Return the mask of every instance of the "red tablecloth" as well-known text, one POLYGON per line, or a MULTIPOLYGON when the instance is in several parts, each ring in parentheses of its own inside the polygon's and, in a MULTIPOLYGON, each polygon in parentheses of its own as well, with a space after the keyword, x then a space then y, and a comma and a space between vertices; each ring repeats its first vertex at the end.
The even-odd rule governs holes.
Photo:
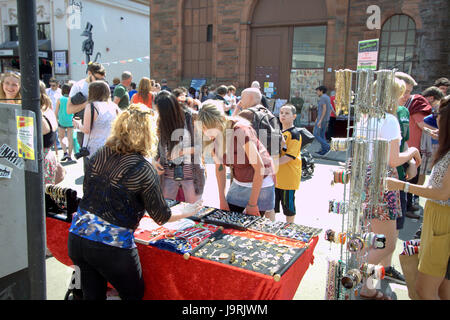
MULTIPOLYGON (((137 244, 145 282, 145 290, 144 299, 155 300, 288 300, 293 298, 302 278, 314 259, 313 252, 318 241, 317 235, 309 242, 309 247, 291 267, 285 272, 280 281, 276 282, 273 277, 216 262, 194 257, 185 260, 182 255, 157 248, 152 246, 137 244)), ((69 266, 73 264, 68 255, 67 247, 69 223, 51 218, 46 218, 47 240, 47 246, 55 258, 62 263, 69 266)))

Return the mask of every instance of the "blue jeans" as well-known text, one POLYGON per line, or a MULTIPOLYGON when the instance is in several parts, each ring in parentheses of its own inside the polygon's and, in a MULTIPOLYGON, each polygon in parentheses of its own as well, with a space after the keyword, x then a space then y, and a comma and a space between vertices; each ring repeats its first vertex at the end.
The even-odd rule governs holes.
MULTIPOLYGON (((226 201, 230 204, 244 208, 246 207, 251 195, 252 188, 243 187, 233 182, 230 187, 226 196, 226 201)), ((273 210, 275 206, 275 187, 273 184, 272 186, 261 188, 257 203, 258 207, 260 211, 266 211, 273 210)))
POLYGON ((330 148, 329 144, 327 142, 325 135, 327 130, 328 124, 328 122, 323 122, 322 120, 321 127, 320 129, 317 125, 317 122, 313 130, 313 134, 317 140, 321 145, 321 151, 328 151, 330 148))

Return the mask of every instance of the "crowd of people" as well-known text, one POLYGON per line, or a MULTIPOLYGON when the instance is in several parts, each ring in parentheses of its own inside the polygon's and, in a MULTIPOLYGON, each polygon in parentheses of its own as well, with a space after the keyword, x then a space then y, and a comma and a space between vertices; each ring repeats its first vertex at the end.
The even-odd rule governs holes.
MULTIPOLYGON (((296 214, 295 195, 301 183, 302 162, 301 158, 302 138, 298 120, 303 104, 299 91, 281 108, 278 117, 273 115, 257 80, 238 94, 234 85, 205 85, 198 89, 181 87, 170 89, 163 78, 160 83, 144 76, 136 86, 131 73, 126 71, 110 85, 105 81, 106 71, 100 63, 90 63, 86 78, 61 84, 54 79, 50 79, 50 89, 40 82, 45 184, 60 183, 59 162, 82 158, 84 172, 83 197, 70 227, 69 255, 85 276, 81 278, 83 293, 87 299, 105 299, 106 283, 110 281, 123 299, 140 299, 143 295, 144 285, 133 233, 146 211, 159 225, 195 214, 200 209, 206 179, 205 156, 210 156, 214 160, 220 209, 267 217, 274 221, 277 213, 283 212, 287 222, 293 222, 296 214), (173 214, 164 199, 176 199, 190 203, 182 213, 173 214), (232 177, 230 186, 226 192, 227 169, 232 177), (64 153, 58 160, 58 143, 64 153)), ((398 106, 386 114, 378 137, 389 140, 389 178, 383 200, 387 205, 367 213, 373 232, 386 235, 386 249, 369 251, 369 263, 384 265, 388 278, 404 284, 404 277, 390 264, 397 239, 406 217, 417 218, 418 196, 427 198, 424 213, 423 226, 417 235, 421 240, 419 271, 416 289, 422 299, 450 299, 449 251, 450 239, 450 138, 448 79, 442 78, 421 94, 411 94, 417 83, 410 75, 397 71, 393 92, 397 94, 398 106), (424 185, 427 174, 431 174, 428 184, 424 185)), ((328 96, 328 87, 316 87, 318 112, 313 133, 321 147, 317 155, 324 156, 330 151, 329 141, 333 136, 334 96, 328 96)), ((1 75, 0 99, 9 103, 20 103, 20 74, 11 72, 1 75)), ((382 300, 390 298, 366 284, 360 294, 363 298, 382 300)))

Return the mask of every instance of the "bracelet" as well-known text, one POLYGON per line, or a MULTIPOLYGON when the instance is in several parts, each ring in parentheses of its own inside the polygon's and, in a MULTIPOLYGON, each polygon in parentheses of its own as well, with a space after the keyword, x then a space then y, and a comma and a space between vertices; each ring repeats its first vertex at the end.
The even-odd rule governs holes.
POLYGON ((254 205, 250 205, 248 202, 247 205, 249 207, 257 207, 257 204, 254 205))
POLYGON ((404 185, 403 191, 406 193, 410 192, 409 191, 410 184, 409 182, 405 182, 404 185))

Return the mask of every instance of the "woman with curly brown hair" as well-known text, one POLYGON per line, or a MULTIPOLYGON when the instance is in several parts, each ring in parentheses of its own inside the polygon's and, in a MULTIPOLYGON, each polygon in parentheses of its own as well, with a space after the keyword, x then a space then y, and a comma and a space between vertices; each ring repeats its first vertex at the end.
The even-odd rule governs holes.
POLYGON ((402 190, 428 199, 425 205, 424 212, 424 217, 420 242, 418 274, 416 282, 416 291, 421 299, 440 300, 450 300, 450 169, 450 96, 446 96, 441 102, 437 114, 437 121, 439 133, 439 146, 434 158, 432 171, 427 186, 412 184, 391 178, 387 178, 387 188, 390 190, 402 190))
POLYGON ((156 122, 154 114, 143 105, 131 105, 123 111, 114 122, 110 135, 105 145, 92 156, 88 165, 83 184, 83 197, 73 218, 68 241, 69 255, 73 262, 80 269, 81 285, 84 299, 89 300, 106 299, 107 282, 111 283, 119 293, 122 300, 131 299, 143 299, 144 285, 139 257, 134 240, 134 232, 146 211, 156 223, 161 224, 187 217, 196 213, 199 209, 198 205, 191 206, 181 213, 172 214, 163 196, 157 172, 146 158, 155 154, 157 140, 156 135, 156 122))

